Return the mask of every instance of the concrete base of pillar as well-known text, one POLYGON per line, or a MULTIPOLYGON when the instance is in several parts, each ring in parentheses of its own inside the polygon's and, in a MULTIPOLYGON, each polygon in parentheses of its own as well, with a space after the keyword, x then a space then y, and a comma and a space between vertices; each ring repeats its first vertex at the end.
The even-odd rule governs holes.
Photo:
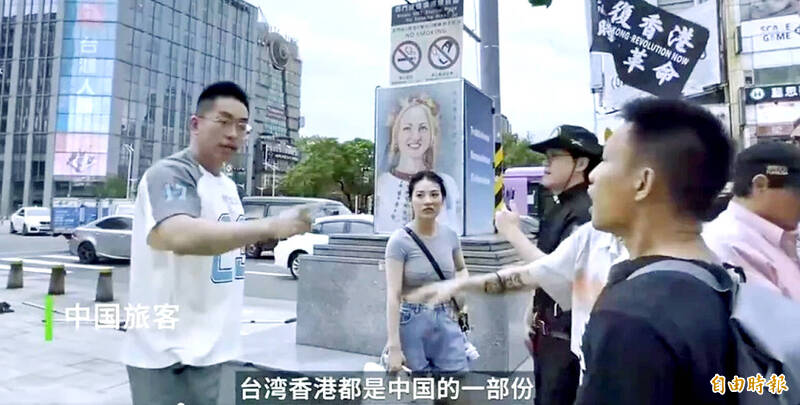
MULTIPOLYGON (((386 343, 386 285, 384 268, 378 264, 384 259, 385 246, 388 236, 372 235, 331 236, 329 244, 315 247, 314 255, 302 256, 298 290, 296 343, 369 355, 378 356, 386 343)), ((517 369, 529 355, 523 344, 525 337, 524 312, 531 297, 531 293, 516 293, 500 296, 470 295, 466 298, 473 330, 470 339, 480 353, 480 358, 469 366, 476 371, 509 371, 517 369)), ((462 247, 469 271, 473 274, 492 272, 517 261, 517 257, 509 244, 493 235, 462 238, 462 247)))
POLYGON ((10 264, 10 268, 8 276, 7 285, 6 289, 14 289, 23 288, 23 262, 15 262, 10 264))
POLYGON ((65 292, 65 279, 66 273, 65 269, 63 265, 59 265, 57 266, 53 266, 51 272, 50 283, 48 293, 50 295, 63 295, 65 292))
POLYGON ((96 291, 96 302, 110 302, 114 300, 113 290, 112 273, 111 269, 107 269, 101 271, 98 276, 98 279, 96 291))

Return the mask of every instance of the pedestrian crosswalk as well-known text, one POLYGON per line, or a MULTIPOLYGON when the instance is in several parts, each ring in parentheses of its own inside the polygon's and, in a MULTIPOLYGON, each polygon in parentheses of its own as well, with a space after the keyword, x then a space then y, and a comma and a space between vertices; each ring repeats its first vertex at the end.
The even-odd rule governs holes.
POLYGON ((67 255, 61 255, 53 254, 51 255, 43 255, 39 257, 42 257, 40 258, 65 260, 73 262, 79 262, 79 258, 77 256, 67 255))
POLYGON ((22 261, 24 265, 29 265, 50 267, 58 265, 62 265, 66 268, 74 268, 92 270, 103 270, 113 266, 94 265, 82 264, 71 262, 68 263, 63 261, 42 260, 29 258, 21 258, 14 257, 10 258, 2 258, 0 261, 9 262, 18 261, 22 261))
MULTIPOLYGON (((127 267, 129 262, 123 261, 118 261, 106 263, 102 262, 98 264, 82 264, 77 256, 70 255, 67 253, 55 254, 57 253, 45 253, 38 255, 34 255, 22 254, 11 257, 0 257, 0 270, 10 270, 10 264, 19 261, 23 262, 23 271, 33 273, 50 274, 53 266, 64 265, 67 274, 84 271, 100 271, 106 269, 118 267, 127 267)), ((279 278, 293 278, 285 268, 276 266, 270 261, 248 260, 246 274, 257 276, 265 276, 279 278)))
POLYGON ((50 274, 52 267, 60 265, 64 266, 67 274, 77 271, 97 271, 114 268, 120 264, 81 264, 78 257, 66 254, 43 254, 43 255, 20 257, 0 257, 0 270, 10 270, 11 263, 18 262, 23 262, 23 271, 26 272, 46 274, 50 274))
MULTIPOLYGON (((51 269, 40 268, 36 268, 28 266, 23 266, 23 271, 26 272, 46 274, 50 274, 51 273, 51 269)), ((0 264, 0 270, 10 270, 11 265, 5 264, 0 264)), ((67 270, 66 271, 67 274, 71 274, 72 272, 73 271, 67 270)))

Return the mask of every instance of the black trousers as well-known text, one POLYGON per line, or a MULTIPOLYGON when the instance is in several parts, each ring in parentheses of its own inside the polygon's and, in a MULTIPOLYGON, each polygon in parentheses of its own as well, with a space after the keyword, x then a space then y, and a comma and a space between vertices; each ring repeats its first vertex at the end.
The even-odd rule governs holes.
POLYGON ((578 359, 570 350, 570 341, 546 336, 537 335, 532 337, 535 349, 533 354, 535 387, 535 405, 571 405, 575 402, 579 379, 580 367, 578 359))

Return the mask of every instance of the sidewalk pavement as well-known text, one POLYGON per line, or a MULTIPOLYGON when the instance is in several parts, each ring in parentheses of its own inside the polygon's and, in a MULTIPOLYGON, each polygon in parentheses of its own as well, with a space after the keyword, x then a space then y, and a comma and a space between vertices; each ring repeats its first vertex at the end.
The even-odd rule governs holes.
MULTIPOLYGON (((56 322, 64 317, 64 309, 78 304, 83 308, 90 308, 94 318, 95 277, 75 278, 74 273, 66 276, 65 295, 54 297, 54 309, 63 313, 53 313, 53 340, 47 343, 44 338, 44 310, 23 303, 31 303, 43 307, 49 284, 49 275, 25 272, 23 289, 5 289, 8 271, 0 269, 0 301, 7 301, 15 312, 0 314, 0 404, 8 405, 17 404, 131 404, 126 367, 119 360, 125 332, 108 329, 96 329, 94 324, 86 323, 76 328, 74 323, 56 322)), ((295 344, 295 323, 282 323, 296 316, 296 302, 245 297, 242 321, 279 321, 275 323, 242 323, 243 356, 237 362, 226 365, 221 388, 230 401, 223 399, 222 403, 233 403, 235 371, 263 369, 294 371, 348 371, 361 370, 367 361, 377 361, 374 357, 295 344)), ((114 283, 114 302, 124 308, 127 303, 127 286, 123 283, 114 283)))
MULTIPOLYGON (((25 404, 79 404, 130 405, 131 400, 126 368, 120 361, 124 332, 110 329, 96 329, 92 323, 81 324, 77 329, 74 323, 55 322, 64 318, 64 309, 78 304, 83 308, 90 308, 93 318, 96 277, 77 278, 67 274, 64 296, 54 296, 54 310, 63 312, 53 314, 53 340, 47 343, 44 338, 44 310, 22 302, 43 306, 49 283, 49 275, 36 273, 24 273, 24 289, 5 289, 8 271, 0 269, 0 301, 7 301, 15 312, 0 314, 0 404, 8 405, 25 404)), ((235 371, 275 370, 304 372, 319 371, 361 371, 366 362, 377 361, 377 357, 295 344, 295 323, 282 323, 296 316, 296 302, 245 297, 242 321, 278 321, 267 323, 243 323, 241 330, 243 354, 239 360, 225 365, 221 389, 221 404, 235 403, 235 371)), ((114 302, 124 308, 127 303, 127 284, 114 282, 114 302)), ((517 370, 532 370, 532 363, 530 359, 517 370)))

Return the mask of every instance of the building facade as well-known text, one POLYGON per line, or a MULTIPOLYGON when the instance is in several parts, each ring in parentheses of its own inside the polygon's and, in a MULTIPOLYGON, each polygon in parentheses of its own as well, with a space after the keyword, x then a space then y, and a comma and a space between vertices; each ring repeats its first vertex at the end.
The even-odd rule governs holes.
POLYGON ((48 205, 53 197, 92 195, 94 184, 115 176, 134 184, 152 163, 189 145, 188 122, 202 87, 219 80, 231 80, 242 85, 251 97, 250 115, 254 129, 247 144, 226 169, 245 195, 263 180, 265 150, 277 152, 269 154, 283 172, 298 160, 294 145, 300 125, 299 96, 301 64, 295 43, 270 30, 267 24, 259 21, 259 9, 242 0, 0 0, 3 18, 0 30, 0 217, 21 205, 48 205))
POLYGON ((298 55, 298 47, 296 42, 287 40, 276 32, 271 32, 268 24, 260 24, 258 45, 261 50, 258 54, 258 69, 260 77, 256 82, 252 91, 253 97, 257 102, 253 111, 256 128, 261 128, 254 140, 253 182, 252 195, 273 195, 273 184, 277 186, 287 171, 299 161, 299 155, 295 144, 299 136, 299 130, 303 125, 300 109, 301 62, 298 55))
POLYGON ((744 147, 760 142, 771 141, 787 141, 795 128, 795 122, 800 119, 800 1, 746 0, 731 0, 727 5, 728 76, 730 85, 731 109, 733 125, 744 147))

